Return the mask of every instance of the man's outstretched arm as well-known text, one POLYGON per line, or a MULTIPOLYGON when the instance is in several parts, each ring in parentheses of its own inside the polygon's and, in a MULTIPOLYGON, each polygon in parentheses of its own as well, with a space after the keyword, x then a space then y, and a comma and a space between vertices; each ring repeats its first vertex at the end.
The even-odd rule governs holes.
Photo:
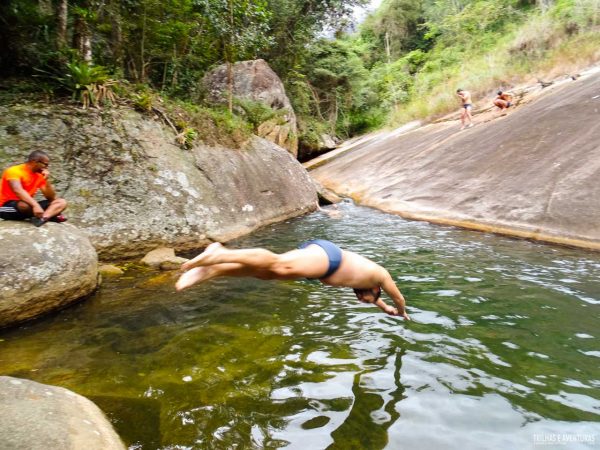
MULTIPOLYGON (((402 294, 396 285, 388 271, 382 268, 380 285, 381 287, 393 301, 397 308, 398 315, 402 316, 405 320, 410 320, 405 308, 406 303, 402 294)), ((376 305, 382 309, 389 314, 391 313, 385 308, 391 308, 387 305, 381 299, 376 302, 376 305), (383 303, 383 305, 379 305, 383 303)))

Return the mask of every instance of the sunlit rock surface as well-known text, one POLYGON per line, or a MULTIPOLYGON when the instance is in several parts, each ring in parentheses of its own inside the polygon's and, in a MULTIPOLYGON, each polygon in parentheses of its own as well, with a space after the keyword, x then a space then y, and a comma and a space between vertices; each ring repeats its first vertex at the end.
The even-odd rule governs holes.
POLYGON ((89 400, 64 388, 42 384, 27 380, 4 376, 0 376, 0 424, 1 448, 8 449, 45 450, 50 449, 73 450, 122 450, 126 448, 101 410, 89 400))
POLYGON ((267 140, 255 137, 239 150, 219 147, 197 146, 190 150, 183 150, 175 145, 172 131, 157 121, 125 108, 97 111, 39 105, 17 105, 9 107, 0 107, 0 167, 22 162, 33 148, 41 148, 51 155, 51 175, 57 190, 70 203, 67 212, 70 221, 88 234, 101 259, 121 259, 140 256, 161 245, 181 250, 201 247, 212 241, 226 241, 249 233, 259 227, 315 210, 317 198, 314 186, 308 174, 290 153, 267 140))
POLYGON ((429 125, 400 135, 396 133, 382 134, 316 165, 310 174, 324 186, 361 203, 410 218, 589 248, 600 249, 600 101, 600 74, 590 74, 554 87, 531 103, 509 111, 508 115, 486 123, 478 123, 472 128, 460 131, 458 122, 447 122, 429 125))
POLYGON ((28 222, 8 221, 0 221, 0 274, 0 327, 10 325, 40 316, 48 312, 59 309, 91 293, 97 287, 97 254, 86 235, 75 227, 67 224, 48 223, 38 229, 28 222))

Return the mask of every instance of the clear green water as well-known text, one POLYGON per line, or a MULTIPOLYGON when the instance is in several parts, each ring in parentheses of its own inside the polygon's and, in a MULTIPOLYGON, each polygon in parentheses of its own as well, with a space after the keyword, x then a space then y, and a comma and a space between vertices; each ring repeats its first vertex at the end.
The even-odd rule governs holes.
POLYGON ((405 220, 345 203, 342 218, 335 219, 321 213, 265 228, 252 236, 230 244, 235 247, 264 246, 280 253, 309 238, 327 238, 387 266, 406 296, 413 322, 407 324, 355 299, 351 291, 307 281, 278 283, 246 279, 219 279, 180 294, 174 291, 172 276, 131 269, 121 280, 107 280, 97 294, 80 304, 30 325, 0 333, 0 373, 65 387, 92 399, 104 410, 130 448, 156 449, 211 448, 392 449, 463 449, 584 448, 600 446, 600 255, 405 220), (570 439, 567 445, 552 446, 553 439, 570 439))

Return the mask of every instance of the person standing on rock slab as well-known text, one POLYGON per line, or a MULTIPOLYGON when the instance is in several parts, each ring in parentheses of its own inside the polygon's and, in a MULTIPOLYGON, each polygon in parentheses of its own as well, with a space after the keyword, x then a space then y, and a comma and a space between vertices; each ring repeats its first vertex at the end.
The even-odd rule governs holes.
POLYGON ((0 218, 7 220, 24 220, 30 218, 32 223, 38 227, 44 225, 47 221, 62 222, 68 220, 61 214, 67 206, 66 200, 57 197, 54 189, 49 179, 49 169, 50 160, 47 153, 38 150, 30 153, 27 162, 7 168, 3 173, 0 182, 0 218), (33 198, 39 189, 47 200, 37 201, 33 198))
POLYGON ((459 88, 456 92, 460 98, 462 103, 461 114, 461 124, 462 122, 461 131, 466 127, 473 127, 471 111, 472 109, 472 104, 471 95, 469 92, 459 88))
POLYGON ((251 277, 267 280, 319 279, 321 283, 332 286, 353 288, 356 297, 362 302, 376 305, 389 315, 410 319, 405 309, 405 300, 387 270, 369 259, 352 252, 341 249, 330 241, 318 239, 305 242, 295 249, 282 254, 277 254, 262 248, 229 250, 219 243, 212 243, 198 256, 182 265, 183 272, 176 284, 176 289, 180 291, 196 284, 218 277, 251 277), (382 289, 392 299, 396 307, 391 307, 380 298, 382 289))

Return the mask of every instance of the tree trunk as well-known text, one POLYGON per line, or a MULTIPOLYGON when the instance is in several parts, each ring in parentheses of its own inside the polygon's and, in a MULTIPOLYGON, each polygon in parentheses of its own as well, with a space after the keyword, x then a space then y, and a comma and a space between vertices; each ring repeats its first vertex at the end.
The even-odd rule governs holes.
POLYGON ((391 57, 390 40, 389 33, 387 30, 385 33, 385 50, 387 58, 387 63, 390 64, 391 62, 391 57))
POLYGON ((89 27, 86 19, 81 15, 77 15, 75 19, 74 25, 73 46, 77 51, 80 57, 84 62, 91 63, 92 59, 91 38, 89 27))
POLYGON ((234 112, 233 111, 233 77, 233 66, 232 62, 228 61, 227 64, 227 74, 228 96, 228 108, 230 113, 234 112))
POLYGON ((234 112, 233 111, 233 70, 232 66, 233 62, 233 27, 234 23, 233 14, 233 4, 232 0, 229 0, 228 2, 230 17, 230 24, 229 49, 226 51, 227 55, 227 73, 228 95, 228 108, 230 113, 234 112))
POLYGON ((147 20, 146 9, 146 5, 144 2, 143 16, 142 29, 142 33, 140 47, 140 60, 141 64, 140 82, 143 83, 145 82, 145 72, 146 68, 145 57, 145 42, 146 26, 147 20))
POLYGON ((49 16, 53 15, 52 1, 50 0, 38 0, 38 8, 41 15, 44 15, 49 16))
POLYGON ((178 81, 178 69, 179 67, 177 53, 177 48, 175 43, 173 46, 173 56, 172 60, 173 70, 171 82, 171 87, 173 90, 176 86, 178 81))
POLYGON ((57 27, 56 42, 56 46, 59 51, 67 47, 67 31, 68 9, 68 0, 59 0, 56 10, 57 27))
POLYGON ((108 13, 111 25, 111 48, 114 66, 120 69, 123 69, 123 61, 124 57, 123 53, 122 30, 122 21, 120 11, 120 0, 110 0, 108 7, 108 13))

